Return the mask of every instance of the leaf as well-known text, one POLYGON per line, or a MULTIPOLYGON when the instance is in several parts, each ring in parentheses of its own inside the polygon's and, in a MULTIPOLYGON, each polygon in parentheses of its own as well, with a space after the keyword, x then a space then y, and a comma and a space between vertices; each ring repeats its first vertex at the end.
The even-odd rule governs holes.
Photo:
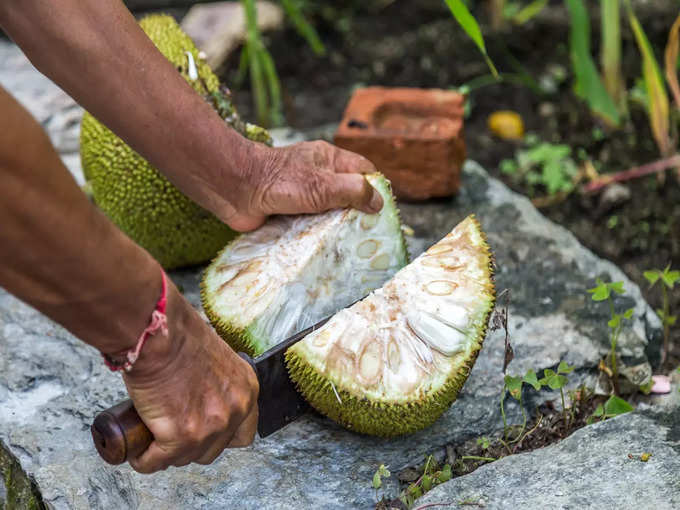
POLYGON ((445 464, 439 474, 438 479, 440 483, 443 483, 451 479, 452 476, 452 472, 451 467, 449 464, 445 464))
POLYGON ((562 375, 555 375, 548 378, 548 385, 551 389, 555 390, 559 389, 563 387, 567 384, 568 380, 566 376, 562 375))
POLYGON ((512 17, 513 22, 521 25, 527 22, 541 12, 546 5, 548 4, 548 0, 535 0, 523 8, 512 17))
POLYGON ((590 109, 596 114, 612 125, 618 126, 620 122, 620 116, 617 108, 612 98, 608 93, 601 80, 590 52, 590 23, 588 13, 583 0, 566 0, 570 18, 570 54, 576 80, 575 89, 577 95, 586 100, 590 109))
POLYGON ((620 31, 621 19, 619 8, 620 0, 601 0, 601 8, 600 12, 601 22, 601 48, 600 59, 602 68, 603 80, 606 89, 617 105, 622 106, 625 90, 621 70, 621 35, 620 31))
POLYGON ((657 270, 649 270, 643 272, 643 276, 649 281, 650 285, 650 287, 654 285, 659 279, 661 275, 659 271, 657 270))
POLYGON ((517 164, 514 160, 510 159, 503 159, 500 164, 500 169, 502 173, 507 174, 514 174, 517 172, 518 168, 517 164))
POLYGON ((422 479, 422 487, 424 492, 425 492, 429 491, 432 487, 432 480, 431 476, 427 475, 424 475, 422 479))
POLYGON ((666 317, 666 323, 671 326, 675 325, 675 324, 677 320, 677 316, 670 316, 666 317))
POLYGON ((676 108, 680 109, 680 86, 678 82, 677 71, 678 54, 680 43, 679 39, 680 27, 680 15, 676 19, 670 31, 665 51, 665 68, 666 78, 675 100, 676 108))
POLYGON ((671 271, 665 270, 661 277, 666 286, 671 289, 673 288, 675 283, 680 279, 680 271, 675 270, 671 271))
POLYGON ((381 488, 382 484, 380 475, 377 471, 373 476, 372 485, 373 489, 377 490, 377 489, 381 488))
POLYGON ((623 281, 616 281, 618 282, 613 282, 608 284, 611 290, 621 295, 625 294, 624 284, 623 281))
POLYGON ((470 12, 465 4, 462 0, 445 0, 447 5, 454 17, 463 29, 478 47, 491 71, 494 77, 498 78, 498 72, 487 53, 484 40, 481 31, 477 22, 470 12))
POLYGON ((633 314, 634 310, 635 309, 631 308, 629 309, 628 309, 624 312, 623 317, 627 319, 631 319, 633 314))
POLYGON ((300 0, 280 0, 286 13, 294 25, 297 31, 307 42, 317 56, 321 56, 325 55, 326 51, 325 47, 321 41, 315 29, 304 17, 300 3, 300 0))
MULTIPOLYGON (((537 391, 541 389, 541 384, 538 380, 536 374, 533 369, 529 369, 523 378, 523 381, 530 385, 537 391)), ((488 438, 487 440, 487 444, 486 448, 488 448, 488 438)))
POLYGON ((558 366, 557 372, 559 373, 566 374, 571 373, 574 369, 576 367, 569 366, 565 361, 561 361, 558 366))
POLYGON ((522 378, 506 375, 505 378, 505 384, 511 396, 517 400, 520 400, 521 394, 522 378))
POLYGON ((608 325, 611 329, 615 329, 616 328, 620 325, 621 319, 621 315, 617 314, 613 314, 615 315, 608 321, 608 325))
POLYGON ((630 23, 642 57, 643 69, 643 76, 649 101, 648 115, 655 140, 662 156, 668 156, 672 149, 669 131, 669 101, 665 87, 654 52, 643 30, 632 9, 629 4, 628 9, 630 23))
POLYGON ((599 417, 604 415, 604 408, 602 404, 599 404, 593 413, 592 417, 593 416, 599 417))
POLYGON ((608 285, 604 283, 598 278, 597 281, 598 283, 596 287, 587 290, 587 292, 592 294, 591 299, 594 301, 602 301, 607 300, 610 296, 610 290, 608 285))
POLYGON ((606 417, 612 417, 627 413, 635 409, 627 401, 616 396, 612 395, 604 404, 604 411, 606 417))

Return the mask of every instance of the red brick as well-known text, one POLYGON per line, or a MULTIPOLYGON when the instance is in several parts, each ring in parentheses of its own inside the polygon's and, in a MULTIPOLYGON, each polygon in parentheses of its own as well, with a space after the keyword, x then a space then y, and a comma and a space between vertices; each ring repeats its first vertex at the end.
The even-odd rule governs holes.
POLYGON ((334 137, 335 145, 361 154, 373 162, 379 170, 391 180, 395 195, 399 198, 409 200, 422 200, 433 197, 444 197, 457 193, 460 185, 460 172, 465 156, 465 147, 463 137, 463 112, 464 98, 460 93, 435 89, 390 88, 370 87, 356 90, 344 113, 342 121, 334 137))

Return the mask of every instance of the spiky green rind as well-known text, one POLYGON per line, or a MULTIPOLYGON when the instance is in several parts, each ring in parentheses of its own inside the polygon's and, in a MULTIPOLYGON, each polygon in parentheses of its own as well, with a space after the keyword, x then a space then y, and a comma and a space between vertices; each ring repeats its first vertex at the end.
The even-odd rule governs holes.
POLYGON ((488 267, 489 284, 479 295, 481 312, 475 322, 475 333, 471 348, 467 352, 467 356, 451 367, 446 383, 435 391, 429 392, 414 400, 402 403, 375 402, 361 395, 356 395, 334 385, 325 374, 320 373, 292 348, 288 349, 285 354, 286 363, 291 378, 302 395, 316 410, 349 429, 361 433, 385 437, 391 437, 413 433, 431 425, 445 412, 456 399, 474 364, 481 348, 486 334, 489 318, 495 303, 495 290, 493 280, 493 259, 485 235, 475 217, 470 217, 481 239, 481 243, 478 247, 482 256, 486 258, 484 265, 488 267))
POLYGON ((208 304, 205 294, 205 287, 203 281, 201 283, 201 297, 206 315, 213 327, 221 338, 225 340, 232 349, 237 352, 244 352, 253 358, 262 353, 262 349, 259 345, 259 341, 253 335, 249 328, 238 328, 218 316, 208 304))
MULTIPOLYGON (((198 264, 209 260, 234 237, 235 233, 213 215, 186 197, 144 159, 86 111, 83 117, 80 136, 81 158, 83 172, 91 187, 95 203, 118 227, 137 243, 146 249, 167 269, 198 264)), ((170 16, 152 15, 141 20, 140 25, 158 48, 199 94, 218 93, 219 81, 204 60, 198 58, 198 50, 190 39, 170 16), (200 79, 193 81, 189 79, 187 51, 192 54, 200 79)), ((253 129, 254 139, 264 139, 266 134, 253 129)))

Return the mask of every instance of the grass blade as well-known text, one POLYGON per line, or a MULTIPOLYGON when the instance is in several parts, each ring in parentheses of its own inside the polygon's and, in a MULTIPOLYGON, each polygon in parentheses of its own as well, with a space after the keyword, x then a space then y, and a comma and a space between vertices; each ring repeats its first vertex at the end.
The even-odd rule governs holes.
POLYGON ((602 0, 601 5, 601 24, 602 36, 601 63, 605 88, 619 106, 625 105, 623 81, 621 69, 621 41, 619 0, 602 0))
POLYGON ((479 25, 466 6, 461 0, 445 0, 446 3, 455 19, 477 46, 484 57, 486 62, 494 76, 498 78, 498 72, 487 53, 485 43, 479 25))
POLYGON ((659 67, 650 44, 643 29, 629 5, 629 19, 642 59, 644 80, 649 102, 648 114, 654 138, 663 157, 668 156, 672 150, 669 132, 669 100, 659 67))
POLYGON ((665 53, 665 66, 666 78, 673 95, 676 107, 676 108, 680 109, 680 86, 678 82, 677 69, 678 54, 680 43, 680 15, 676 19, 670 31, 665 53))
POLYGON ((325 56, 326 50, 315 29, 305 18, 299 4, 299 0, 281 0, 282 5, 287 15, 290 19, 298 32, 307 42, 317 56, 325 56))
POLYGON ((573 69, 576 77, 575 92, 586 101, 593 112, 611 125, 618 126, 620 122, 619 112, 612 98, 608 93, 601 80, 590 52, 590 23, 588 13, 582 0, 566 0, 570 18, 570 51, 573 69))
POLYGON ((535 0, 520 10, 513 18, 514 22, 520 25, 524 24, 540 13, 543 9, 548 3, 548 0, 535 0))

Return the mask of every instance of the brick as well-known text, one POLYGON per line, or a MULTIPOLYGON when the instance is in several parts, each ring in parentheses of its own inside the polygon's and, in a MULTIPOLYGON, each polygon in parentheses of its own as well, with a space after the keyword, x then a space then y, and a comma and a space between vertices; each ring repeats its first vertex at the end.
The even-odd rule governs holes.
POLYGON ((363 155, 373 162, 379 170, 391 180, 395 196, 405 200, 422 200, 434 197, 445 197, 457 193, 460 185, 460 172, 465 156, 465 147, 463 137, 463 112, 464 98, 460 93, 436 89, 392 88, 370 87, 356 90, 344 113, 342 121, 334 137, 335 144, 341 147, 363 155))

